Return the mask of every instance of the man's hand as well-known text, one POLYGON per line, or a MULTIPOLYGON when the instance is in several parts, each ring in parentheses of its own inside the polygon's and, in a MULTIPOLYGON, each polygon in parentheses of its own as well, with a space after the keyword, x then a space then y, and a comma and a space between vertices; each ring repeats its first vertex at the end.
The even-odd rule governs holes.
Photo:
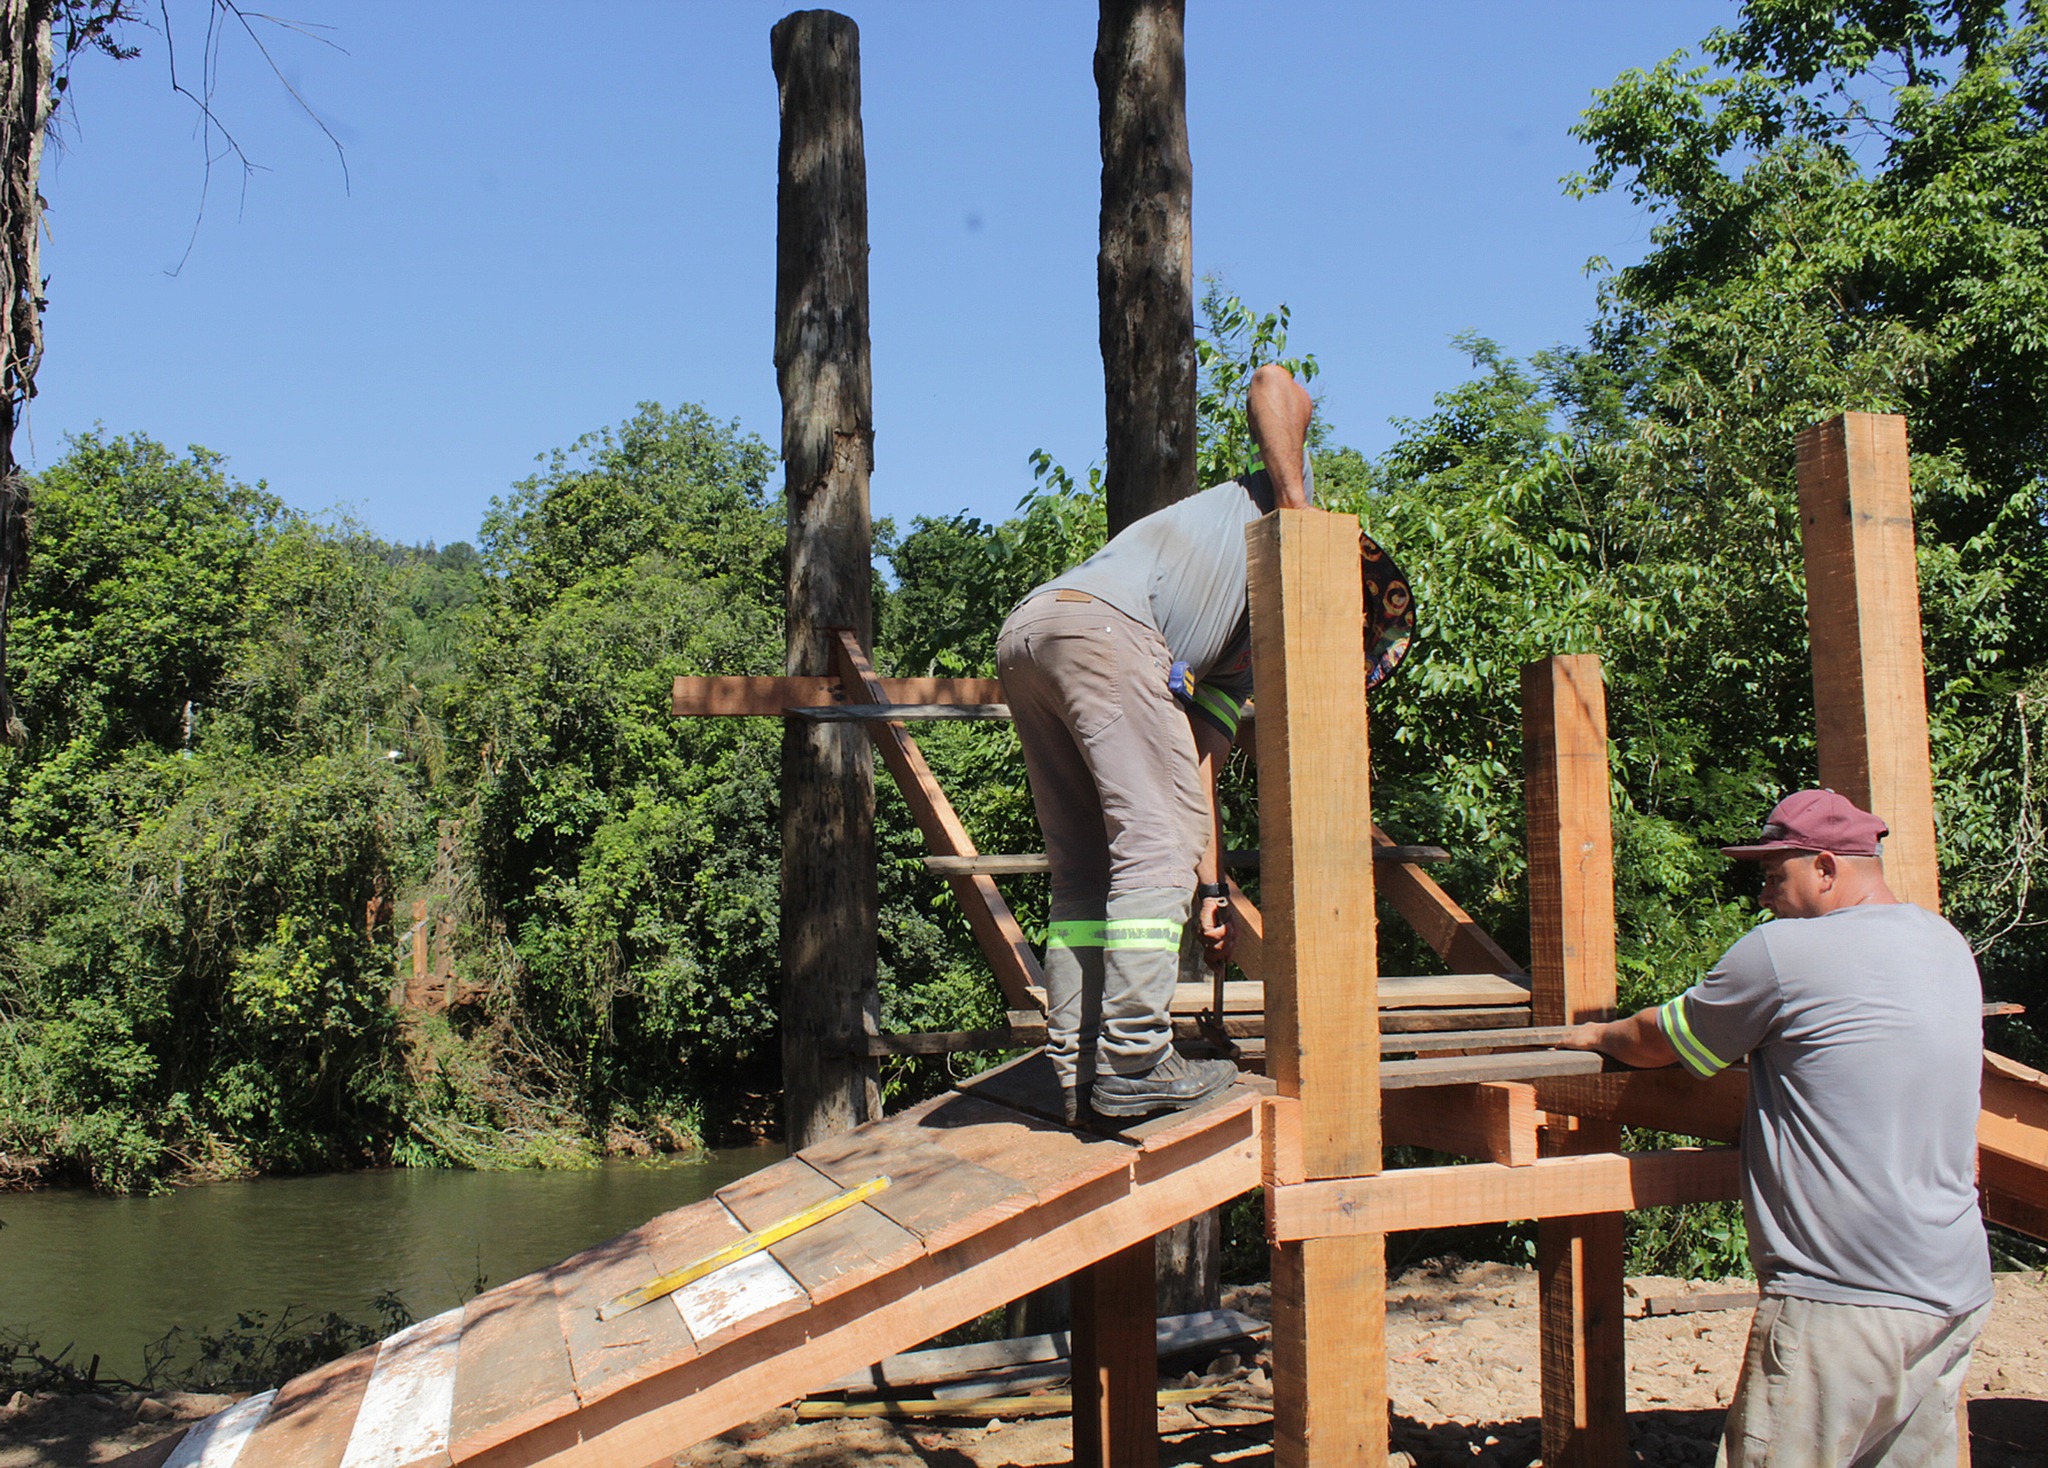
POLYGON ((1628 1018, 1607 1022, 1583 1023, 1567 1027, 1556 1048, 1601 1052, 1636 1068, 1655 1068, 1676 1064, 1678 1055, 1661 1028, 1654 1008, 1647 1008, 1628 1018))
POLYGON ((1235 942, 1235 919, 1228 898, 1202 898, 1199 912, 1199 932, 1205 960, 1212 968, 1221 970, 1233 954, 1235 942))

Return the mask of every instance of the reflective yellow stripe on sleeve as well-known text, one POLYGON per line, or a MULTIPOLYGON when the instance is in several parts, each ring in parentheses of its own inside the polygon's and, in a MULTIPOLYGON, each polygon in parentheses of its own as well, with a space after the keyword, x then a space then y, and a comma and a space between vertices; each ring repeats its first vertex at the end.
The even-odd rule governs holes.
POLYGON ((1663 1004, 1657 1011, 1659 1023, 1686 1068, 1702 1078, 1710 1077, 1727 1068, 1729 1062, 1721 1059, 1694 1035, 1685 1014, 1684 996, 1680 995, 1663 1004))

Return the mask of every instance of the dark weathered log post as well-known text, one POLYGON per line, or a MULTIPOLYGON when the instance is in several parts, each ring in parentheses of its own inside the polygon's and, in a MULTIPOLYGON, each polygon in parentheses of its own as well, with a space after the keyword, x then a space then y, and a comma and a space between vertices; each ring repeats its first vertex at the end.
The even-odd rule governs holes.
MULTIPOLYGON (((870 478, 873 446, 867 269, 868 235, 857 26, 829 10, 791 13, 771 29, 771 53, 780 96, 776 359, 783 409, 782 450, 786 473, 788 555, 786 605, 789 674, 832 673, 831 628, 851 628, 864 648, 872 645, 870 478)), ((876 892, 872 753, 861 725, 788 719, 782 749, 781 1005, 787 1141, 794 1150, 880 1116, 877 1070, 861 1042, 876 1018, 876 892)))
POLYGON ((1100 340, 1106 387, 1106 497, 1110 533, 1196 490, 1196 390, 1191 229, 1192 171, 1187 137, 1183 43, 1184 0, 1102 0, 1094 67, 1099 97, 1102 195, 1098 265, 1100 340))

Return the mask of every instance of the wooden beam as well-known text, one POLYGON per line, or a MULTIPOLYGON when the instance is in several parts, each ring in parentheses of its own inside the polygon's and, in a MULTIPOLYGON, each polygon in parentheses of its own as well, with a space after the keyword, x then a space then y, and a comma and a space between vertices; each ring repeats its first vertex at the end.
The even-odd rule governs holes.
MULTIPOLYGON (((1583 654, 1544 658, 1522 668, 1522 684, 1530 894, 1532 1014, 1541 1027, 1613 1017, 1616 1003, 1616 958, 1610 794, 1604 685, 1599 658, 1583 654)), ((1623 1226, 1620 1214, 1590 1212, 1581 1216, 1543 1219, 1537 1226, 1544 1462, 1574 1468, 1604 1468, 1627 1457, 1623 1226)), ((1553 1154, 1617 1151, 1620 1127, 1611 1121, 1581 1119, 1544 1132, 1553 1154)))
POLYGON ((1735 1066, 1704 1082, 1675 1066, 1656 1070, 1616 1070, 1598 1074, 1539 1078, 1534 1081, 1538 1105, 1548 1112, 1591 1118, 1731 1144, 1739 1138, 1747 1106, 1747 1067, 1735 1066))
MULTIPOLYGON (((840 679, 831 675, 801 676, 678 676, 672 686, 672 714, 677 717, 728 716, 780 717, 793 708, 818 708, 846 702, 840 679)), ((888 678, 880 680, 885 702, 896 704, 942 705, 1001 705, 1004 697, 997 679, 963 678, 888 678)))
MULTIPOLYGON (((1043 988, 1043 972, 1022 930, 991 877, 980 875, 951 878, 950 882, 1010 1008, 1042 1007, 1029 991, 1043 988)), ((927 842, 936 854, 972 857, 979 853, 914 741, 898 724, 874 723, 863 726, 893 776, 927 842)), ((838 674, 847 688, 882 703, 881 684, 859 642, 842 631, 835 644, 838 674)))
MULTIPOLYGON (((1374 872, 1377 890, 1447 964, 1456 969, 1511 975, 1525 971, 1417 863, 1397 861, 1374 872)), ((1399 848, 1375 825, 1371 834, 1375 848, 1399 848)))
MULTIPOLYGON (((1378 991, 1366 703, 1358 631, 1363 616, 1355 517, 1285 509, 1265 517, 1247 530, 1250 613, 1259 714, 1256 731, 1265 912, 1260 958, 1268 1020, 1268 1069, 1282 1096, 1299 1101, 1298 1144, 1280 1159, 1305 1178, 1356 1178, 1381 1169, 1378 991)), ((1303 1238, 1280 1241, 1272 1254, 1275 1413, 1274 1452, 1276 1468, 1385 1459, 1388 1443, 1385 1349, 1385 1254, 1383 1237, 1303 1238)))
MULTIPOLYGON (((872 634, 869 492, 873 439, 868 321, 866 192, 857 26, 829 10, 788 15, 771 30, 771 57, 780 103, 775 360, 782 403, 782 456, 786 469, 786 610, 788 675, 815 678, 832 672, 834 627, 866 643, 872 634)), ((837 1134, 881 1115, 877 1067, 853 1043, 878 1013, 872 755, 859 731, 785 721, 782 741, 781 1008, 786 1136, 793 1150, 837 1134)))
POLYGON ((1084 1468, 1129 1468, 1158 1462, 1157 1349, 1154 1325, 1155 1255, 1153 1240, 1147 1239, 1084 1268, 1071 1277, 1073 1376, 1073 1461, 1084 1468))
MULTIPOLYGON (((1040 874, 1049 872, 1049 858, 1045 852, 1009 854, 983 854, 972 858, 928 856, 922 859, 927 869, 945 875, 989 874, 995 875, 1040 874)), ((1388 846, 1375 848, 1371 855, 1376 862, 1409 864, 1448 861, 1450 853, 1437 846, 1388 846)), ((1222 865, 1231 870, 1258 869, 1259 852, 1234 850, 1225 853, 1222 865)))
POLYGON ((2039 1171, 2048 1186, 2048 1076, 1987 1050, 1982 1081, 1982 1106, 1977 1134, 1980 1148, 2039 1171))
POLYGON ((909 703, 850 703, 818 707, 793 706, 782 710, 787 716, 821 722, 924 721, 969 720, 1006 720, 1011 716, 1006 703, 967 704, 909 703))
POLYGON ((1415 1146, 1515 1167, 1531 1165, 1537 1160, 1538 1109, 1533 1086, 1523 1082, 1491 1082, 1418 1090, 1396 1090, 1382 1095, 1382 1128, 1389 1144, 1415 1146))
POLYGON ((1391 1171, 1378 1176, 1306 1181, 1273 1189, 1268 1196, 1268 1235, 1278 1241, 1329 1238, 1609 1212, 1735 1197, 1740 1187, 1739 1154, 1733 1147, 1569 1156, 1542 1159, 1524 1168, 1482 1163, 1391 1171))
POLYGON ((1583 1051, 1510 1051, 1484 1054, 1383 1061, 1379 1067, 1381 1091, 1454 1085, 1481 1081, 1532 1080, 1545 1076, 1598 1071, 1605 1063, 1600 1055, 1583 1051))
POLYGON ((1847 413, 1802 431, 1796 444, 1814 686, 1819 781, 1887 821, 1886 881, 1900 898, 1939 912, 1940 898, 1906 421, 1897 414, 1847 413))

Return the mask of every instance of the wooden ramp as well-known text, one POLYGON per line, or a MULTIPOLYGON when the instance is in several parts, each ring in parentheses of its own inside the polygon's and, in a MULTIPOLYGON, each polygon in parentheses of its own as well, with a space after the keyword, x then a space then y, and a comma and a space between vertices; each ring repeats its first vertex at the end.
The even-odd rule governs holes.
POLYGON ((1075 1133, 1049 1119, 1058 1104, 1048 1062, 1034 1054, 947 1095, 799 1154, 548 1269, 516 1280, 220 1415, 132 1460, 188 1468, 403 1468, 413 1465, 647 1465, 920 1342, 1247 1191, 1259 1183, 1258 1103, 1271 1087, 1252 1077, 1194 1113, 1150 1119, 1112 1137, 1075 1133), (600 1304, 879 1174, 891 1184, 868 1201, 645 1307, 600 1322, 600 1304))

